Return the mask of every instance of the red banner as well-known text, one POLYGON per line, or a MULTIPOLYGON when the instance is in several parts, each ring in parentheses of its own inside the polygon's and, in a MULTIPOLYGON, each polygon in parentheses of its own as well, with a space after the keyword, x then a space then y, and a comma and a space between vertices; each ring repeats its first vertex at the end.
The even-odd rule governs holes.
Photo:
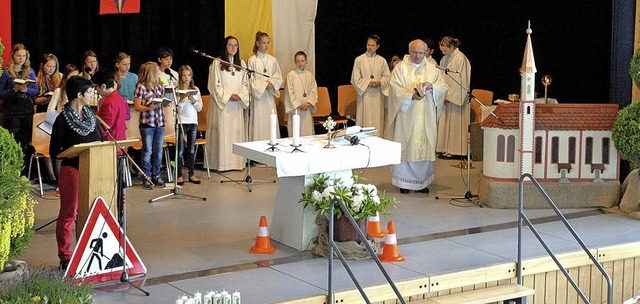
POLYGON ((136 13, 140 13, 140 0, 100 0, 100 8, 99 15, 110 14, 119 14, 136 13))
POLYGON ((3 59, 3 67, 9 63, 10 55, 12 47, 11 26, 11 0, 0 0, 0 38, 4 47, 4 53, 0 54, 3 59))

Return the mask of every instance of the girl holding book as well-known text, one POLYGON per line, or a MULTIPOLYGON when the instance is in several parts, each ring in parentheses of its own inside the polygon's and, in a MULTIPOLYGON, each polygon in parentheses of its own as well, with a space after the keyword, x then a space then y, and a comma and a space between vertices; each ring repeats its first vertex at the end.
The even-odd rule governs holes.
POLYGON ((39 95, 35 98, 36 110, 37 113, 46 112, 54 91, 59 87, 63 76, 59 71, 59 63, 57 57, 52 54, 45 54, 42 59, 36 79, 37 79, 37 83, 40 90, 39 95))
POLYGON ((34 98, 38 95, 39 91, 34 70, 30 66, 29 53, 23 44, 18 43, 13 46, 10 59, 9 64, 3 71, 0 77, 0 99, 4 100, 5 114, 3 126, 14 135, 15 140, 21 145, 25 158, 25 165, 31 154, 28 150, 29 143, 31 142, 34 108, 34 98))
MULTIPOLYGON (((158 79, 159 67, 157 63, 153 62, 147 62, 141 65, 139 72, 139 80, 134 93, 134 109, 140 113, 139 123, 140 133, 142 141, 142 167, 143 171, 147 176, 151 177, 154 184, 158 187, 164 187, 165 183, 161 177, 160 169, 162 161, 162 148, 164 140, 164 125, 166 119, 162 109, 162 103, 156 103, 151 100, 155 98, 162 98, 164 94, 164 88, 158 79)), ((153 190, 153 185, 146 180, 143 183, 143 187, 148 190, 153 190)))
POLYGON ((195 184, 199 184, 202 182, 194 175, 195 149, 195 143, 198 125, 198 112, 202 111, 203 103, 199 88, 194 85, 193 74, 192 68, 188 65, 183 65, 178 69, 179 78, 178 87, 176 93, 178 100, 178 105, 179 121, 182 127, 177 131, 178 155, 178 167, 177 183, 182 186, 184 182, 182 175, 182 169, 184 165, 184 158, 185 142, 184 137, 186 137, 186 145, 188 149, 187 156, 187 161, 189 177, 188 181, 195 184))

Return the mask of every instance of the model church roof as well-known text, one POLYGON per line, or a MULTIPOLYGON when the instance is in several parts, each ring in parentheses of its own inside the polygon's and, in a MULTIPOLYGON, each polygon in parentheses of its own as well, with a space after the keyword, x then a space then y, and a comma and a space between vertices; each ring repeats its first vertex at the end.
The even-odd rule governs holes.
MULTIPOLYGON (((617 117, 618 109, 618 104, 536 104, 535 111, 535 130, 562 130, 566 131, 573 130, 612 130, 617 117)), ((519 103, 512 104, 501 104, 495 109, 494 113, 504 121, 504 124, 494 117, 490 115, 480 124, 484 128, 519 129, 519 103)))

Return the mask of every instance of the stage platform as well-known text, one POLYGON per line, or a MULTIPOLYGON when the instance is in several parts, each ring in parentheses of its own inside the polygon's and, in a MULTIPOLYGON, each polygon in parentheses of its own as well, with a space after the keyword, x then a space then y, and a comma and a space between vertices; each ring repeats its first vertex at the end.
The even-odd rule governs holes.
MULTIPOLYGON (((254 183, 249 193, 244 185, 219 182, 228 178, 243 179, 246 171, 212 174, 211 180, 206 180, 206 171, 197 171, 196 175, 204 182, 200 186, 188 183, 181 189, 183 193, 207 197, 209 201, 172 199, 149 204, 148 199, 169 193, 169 189, 144 190, 139 184, 127 190, 128 236, 148 270, 143 287, 152 294, 148 297, 132 288, 118 291, 96 290, 95 303, 174 303, 179 296, 214 290, 240 291, 243 303, 322 303, 327 287, 327 260, 275 243, 276 253, 268 255, 249 254, 249 248, 254 245, 260 216, 265 215, 268 221, 273 218, 278 183, 254 183)), ((513 282, 515 275, 517 210, 488 208, 464 199, 447 199, 463 196, 467 190, 466 171, 456 168, 458 160, 437 160, 436 165, 436 179, 429 194, 417 193, 402 194, 390 184, 390 167, 366 169, 363 174, 380 189, 400 200, 398 207, 382 224, 386 228, 386 220, 394 219, 400 252, 408 261, 399 263, 384 263, 385 268, 407 298, 411 300, 513 282)), ((625 285, 615 287, 614 304, 640 293, 640 258, 630 255, 640 255, 640 221, 617 215, 604 214, 595 208, 562 209, 584 241, 617 277, 626 275, 625 285)), ((567 284, 552 269, 541 246, 529 231, 525 235, 524 256, 531 277, 524 282, 535 286, 536 292, 528 303, 577 303, 575 294, 567 291, 551 295, 551 290, 566 290, 567 284)), ((548 209, 528 209, 527 214, 539 224, 538 228, 553 250, 576 267, 575 273, 585 281, 588 269, 583 264, 584 258, 575 255, 579 247, 548 209)), ((54 266, 58 264, 55 241, 55 225, 51 225, 35 233, 30 249, 20 258, 35 266, 54 266)), ((378 303, 394 303, 383 286, 385 281, 372 260, 353 261, 349 264, 362 285, 372 292, 371 301, 378 303)), ((336 293, 344 303, 360 303, 358 293, 341 264, 336 260, 333 280, 336 293)), ((54 192, 48 191, 36 207, 36 228, 56 217, 59 207, 54 192)), ((275 179, 275 169, 252 167, 252 180, 275 179)), ((473 161, 471 192, 477 194, 482 163, 473 161)), ((602 285, 589 275, 593 283, 589 290, 596 299, 602 299, 602 285)))

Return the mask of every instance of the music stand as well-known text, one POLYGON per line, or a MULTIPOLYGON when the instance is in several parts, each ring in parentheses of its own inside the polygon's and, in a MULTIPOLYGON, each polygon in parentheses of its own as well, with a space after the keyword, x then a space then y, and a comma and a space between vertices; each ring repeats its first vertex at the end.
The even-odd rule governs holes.
MULTIPOLYGON (((247 140, 251 140, 251 107, 253 106, 252 91, 252 85, 251 78, 254 73, 268 78, 270 75, 263 74, 242 66, 230 62, 220 58, 221 57, 214 57, 203 52, 190 48, 189 50, 201 56, 224 63, 232 67, 245 71, 248 78, 249 88, 249 106, 245 114, 247 130, 247 140)), ((277 180, 254 180, 251 176, 251 160, 247 158, 246 165, 247 170, 244 179, 232 179, 218 172, 218 174, 227 180, 221 180, 220 183, 231 182, 241 185, 242 183, 246 183, 248 192, 252 192, 251 185, 253 183, 275 183, 277 180)))
MULTIPOLYGON (((179 110, 177 97, 175 92, 176 88, 172 88, 172 92, 174 104, 175 108, 173 112, 175 119, 175 130, 176 134, 175 151, 174 163, 173 178, 173 184, 174 186, 171 193, 163 195, 159 197, 153 198, 148 201, 148 203, 153 203, 164 199, 173 198, 180 198, 180 197, 200 200, 207 201, 207 197, 200 197, 192 195, 184 194, 180 193, 180 188, 177 183, 178 175, 178 148, 180 137, 178 134, 182 134, 182 140, 186 139, 182 126, 179 110)), ((168 73, 172 79, 173 78, 172 74, 168 73)))

